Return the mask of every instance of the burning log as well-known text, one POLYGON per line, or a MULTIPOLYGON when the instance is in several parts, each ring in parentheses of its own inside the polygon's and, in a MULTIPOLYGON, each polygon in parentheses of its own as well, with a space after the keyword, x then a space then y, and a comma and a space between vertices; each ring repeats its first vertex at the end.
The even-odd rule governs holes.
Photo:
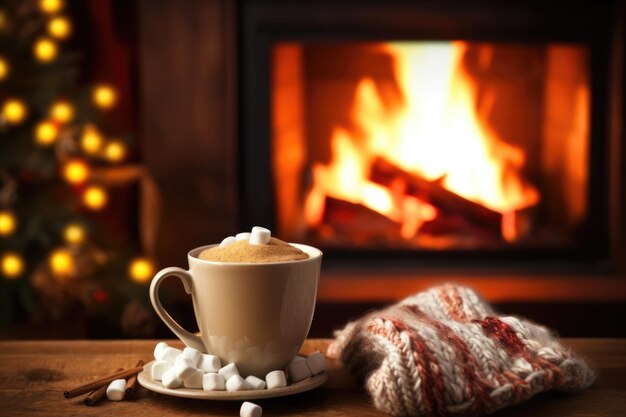
POLYGON ((374 182, 390 187, 395 183, 400 180, 405 184, 405 194, 417 197, 421 200, 429 203, 442 213, 454 216, 461 216, 472 223, 480 227, 491 234, 501 237, 502 219, 502 214, 465 198, 448 190, 441 185, 441 180, 429 181, 416 174, 407 172, 386 160, 382 158, 377 158, 372 165, 370 179, 374 182))
MULTIPOLYGON (((374 211, 362 205, 341 200, 326 196, 325 201, 324 215, 321 224, 331 227, 335 239, 339 239, 343 236, 350 240, 351 243, 360 242, 364 244, 371 243, 371 241, 382 237, 399 238, 400 234, 399 229, 399 225, 385 216, 374 211)), ((323 229, 320 233, 324 234, 323 229)))

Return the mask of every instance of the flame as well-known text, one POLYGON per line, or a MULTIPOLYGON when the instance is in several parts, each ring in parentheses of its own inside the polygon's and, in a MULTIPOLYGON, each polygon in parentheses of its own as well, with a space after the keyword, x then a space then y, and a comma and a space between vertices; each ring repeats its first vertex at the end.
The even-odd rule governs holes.
POLYGON ((394 205, 390 191, 383 187, 366 179, 368 171, 366 155, 362 155, 360 151, 347 132, 342 129, 336 129, 333 134, 332 144, 332 153, 334 157, 329 166, 317 163, 313 167, 314 188, 309 195, 305 208, 305 217, 313 219, 320 219, 323 212, 323 196, 330 196, 357 204, 362 204, 371 209, 392 218, 396 217, 394 213, 394 205))
MULTIPOLYGON (((401 235, 406 238, 414 236, 424 222, 437 218, 437 209, 428 203, 377 184, 368 179, 373 160, 380 157, 390 160, 401 169, 432 181, 440 179, 445 188, 467 199, 504 214, 503 230, 506 239, 515 234, 506 230, 510 227, 511 213, 539 202, 539 193, 533 186, 524 181, 520 173, 525 163, 525 156, 522 150, 505 142, 483 121, 489 112, 491 102, 489 92, 483 93, 482 106, 476 110, 477 85, 465 71, 461 62, 467 47, 464 42, 423 43, 425 44, 389 43, 379 45, 395 60, 395 78, 402 93, 401 101, 391 112, 384 103, 374 79, 363 77, 356 88, 351 118, 356 128, 351 131, 338 127, 334 129, 331 139, 332 158, 328 165, 317 163, 313 165, 313 186, 305 202, 305 216, 309 225, 318 225, 323 216, 325 195, 360 204, 388 217, 401 225, 401 235)), ((486 50, 481 63, 492 55, 486 50)))

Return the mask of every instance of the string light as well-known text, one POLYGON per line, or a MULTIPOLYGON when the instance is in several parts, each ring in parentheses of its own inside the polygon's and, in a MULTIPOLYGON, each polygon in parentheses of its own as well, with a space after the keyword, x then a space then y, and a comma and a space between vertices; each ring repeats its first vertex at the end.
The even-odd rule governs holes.
POLYGON ((40 121, 35 127, 35 136, 36 142, 40 145, 46 146, 52 144, 56 140, 58 132, 58 128, 53 122, 49 121, 40 121))
POLYGON ((104 155, 106 159, 110 162, 118 162, 124 159, 126 155, 126 148, 123 142, 117 140, 113 140, 108 142, 104 150, 104 155))
POLYGON ((102 187, 98 186, 89 186, 85 191, 83 195, 83 201, 85 205, 89 208, 93 210, 98 210, 102 209, 106 205, 108 201, 108 197, 106 191, 102 187))
POLYGON ((131 278, 134 282, 140 283, 144 283, 150 280, 154 273, 154 267, 153 263, 149 260, 145 258, 136 258, 131 261, 129 268, 129 274, 131 278))
POLYGON ((102 109, 108 109, 114 106, 117 100, 117 93, 114 88, 106 84, 102 84, 95 87, 93 91, 92 98, 93 101, 96 106, 102 109))
POLYGON ((51 106, 50 111, 50 117, 60 123, 68 123, 73 119, 74 115, 74 109, 72 105, 68 102, 64 100, 61 100, 56 102, 51 106))
POLYGON ((56 16, 51 19, 48 23, 48 32, 53 36, 58 39, 65 39, 71 34, 72 28, 71 22, 67 18, 63 16, 56 16))
POLYGON ((19 277, 22 273, 24 268, 24 262, 20 255, 13 252, 7 252, 2 255, 0 263, 1 269, 4 276, 8 278, 15 278, 19 277))
POLYGON ((57 277, 65 277, 73 275, 74 267, 74 262, 70 252, 64 249, 57 249, 52 252, 49 258, 49 266, 53 274, 57 277))
POLYGON ((40 38, 34 43, 33 51, 35 58, 41 62, 46 63, 53 61, 56 58, 58 51, 57 45, 51 40, 47 38, 40 38))
POLYGON ((103 144, 103 140, 102 136, 98 130, 92 126, 86 126, 81 137, 81 146, 84 152, 88 154, 95 154, 99 152, 103 144))
POLYGON ((74 223, 66 226, 63 232, 64 239, 67 243, 74 244, 79 244, 83 242, 85 238, 86 233, 84 228, 79 224, 74 223))
POLYGON ((16 227, 17 223, 16 219, 13 213, 9 211, 4 210, 0 212, 0 235, 7 236, 13 233, 16 227))
POLYGON ((4 57, 0 57, 0 80, 4 80, 8 75, 10 70, 10 67, 8 62, 4 57))
POLYGON ((69 183, 74 184, 79 184, 83 183, 88 179, 89 175, 89 168, 85 162, 78 159, 74 159, 66 163, 63 168, 63 176, 69 183))
POLYGON ((16 99, 7 99, 4 103, 2 109, 2 114, 6 122, 12 124, 18 124, 22 122, 26 117, 28 112, 26 106, 22 100, 16 99))
POLYGON ((40 0, 39 3, 39 7, 41 11, 48 14, 52 14, 56 13, 61 10, 64 6, 64 4, 62 0, 40 0))

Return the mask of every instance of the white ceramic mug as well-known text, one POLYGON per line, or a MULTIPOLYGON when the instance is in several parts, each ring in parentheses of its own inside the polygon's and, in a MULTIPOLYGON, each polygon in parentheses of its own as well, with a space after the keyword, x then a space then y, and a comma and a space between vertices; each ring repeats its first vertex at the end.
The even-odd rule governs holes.
POLYGON ((196 248, 188 253, 189 271, 176 267, 164 268, 153 277, 150 289, 150 296, 154 309, 167 326, 188 346, 218 356, 224 364, 235 362, 242 376, 253 375, 262 378, 270 371, 284 368, 297 354, 309 331, 314 312, 322 254, 321 250, 306 245, 292 244, 309 255, 307 259, 284 262, 262 263, 240 263, 218 262, 199 259, 199 254, 213 245, 196 248), (181 280, 187 293, 191 294, 196 318, 200 333, 196 335, 184 329, 169 315, 160 302, 158 291, 161 283, 167 276, 176 276, 181 280))

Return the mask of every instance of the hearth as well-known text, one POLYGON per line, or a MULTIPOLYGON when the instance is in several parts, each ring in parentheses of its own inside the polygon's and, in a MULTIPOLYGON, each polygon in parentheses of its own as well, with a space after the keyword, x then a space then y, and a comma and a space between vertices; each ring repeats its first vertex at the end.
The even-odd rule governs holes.
POLYGON ((328 258, 437 260, 450 261, 486 260, 565 261, 570 265, 583 261, 598 264, 609 254, 609 155, 622 146, 610 141, 612 95, 622 79, 615 76, 613 5, 568 4, 550 4, 503 5, 493 2, 444 2, 291 2, 287 5, 270 2, 244 2, 242 6, 241 169, 244 226, 264 223, 288 240, 308 242, 322 248, 328 258))

